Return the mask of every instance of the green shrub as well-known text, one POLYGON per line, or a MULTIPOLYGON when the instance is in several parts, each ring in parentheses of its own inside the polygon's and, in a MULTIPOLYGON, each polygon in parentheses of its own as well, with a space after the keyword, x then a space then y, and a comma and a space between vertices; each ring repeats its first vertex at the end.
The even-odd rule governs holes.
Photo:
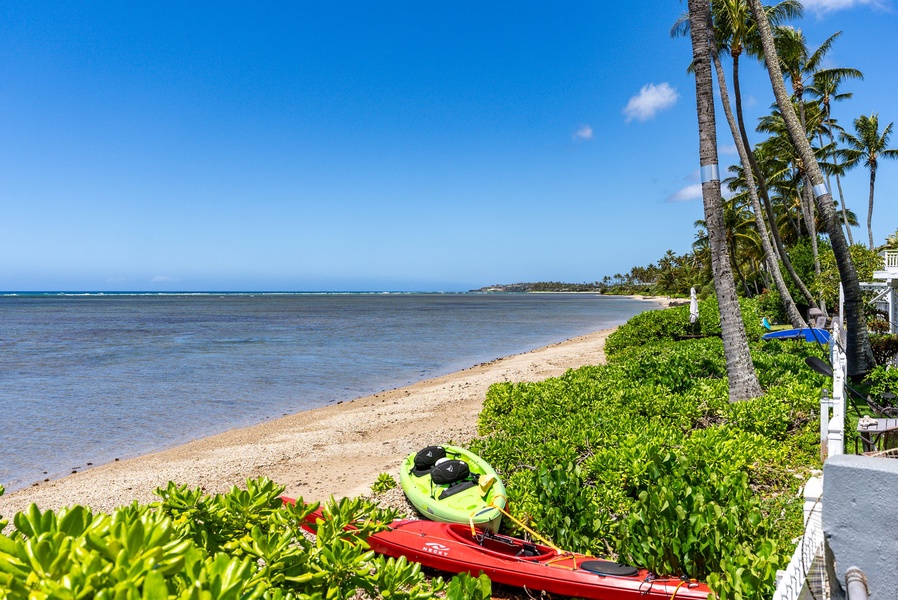
MULTIPOLYGON (((313 542, 301 533, 300 526, 316 505, 284 503, 280 496, 284 488, 265 479, 249 480, 245 491, 234 487, 228 494, 211 496, 173 484, 157 491, 162 501, 151 505, 121 507, 113 515, 95 514, 81 506, 41 513, 36 506, 14 516, 15 532, 0 536, 0 596, 12 598, 96 598, 100 600, 123 598, 238 599, 264 598, 272 600, 346 598, 359 594, 401 600, 428 600, 447 589, 441 578, 426 579, 419 564, 374 555, 363 541, 374 532, 382 530, 395 515, 359 498, 328 502, 313 542)), ((460 600, 469 590, 482 598, 490 583, 480 578, 474 586, 464 578, 447 597, 460 600)))
MULTIPOLYGON (((710 296, 699 301, 699 318, 697 324, 690 324, 688 305, 644 312, 634 317, 620 327, 607 338, 605 345, 605 353, 610 359, 626 348, 641 347, 663 341, 674 341, 688 335, 720 336, 721 332, 719 309, 716 297, 710 296)), ((757 340, 765 331, 761 325, 761 316, 757 299, 740 298, 739 301, 743 324, 749 340, 757 340)))
POLYGON ((461 573, 450 582, 447 589, 447 599, 452 600, 489 600, 492 596, 492 588, 490 579, 484 574, 481 573, 479 577, 473 577, 466 573, 461 573))
POLYGON ((646 311, 632 318, 628 322, 621 326, 606 339, 604 348, 606 355, 610 357, 626 348, 640 346, 664 340, 673 340, 680 336, 686 335, 690 325, 688 305, 660 310, 646 311))
POLYGON ((879 335, 869 335, 875 361, 877 365, 888 366, 898 355, 898 335, 885 334, 879 335))
POLYGON ((371 488, 373 493, 378 494, 397 487, 397 483, 393 477, 387 473, 380 473, 371 488))
POLYGON ((867 374, 864 383, 869 386, 869 392, 874 400, 878 401, 879 396, 885 392, 889 392, 898 394, 898 369, 880 365, 876 367, 867 374))
POLYGON ((775 290, 766 290, 757 297, 758 306, 758 310, 762 317, 765 317, 772 323, 788 322, 788 319, 781 295, 775 290))
MULTIPOLYGON (((615 555, 662 573, 703 577, 725 598, 759 599, 772 593, 776 569, 781 568, 791 552, 793 538, 803 530, 798 486, 819 463, 818 418, 820 386, 826 383, 803 362, 819 350, 813 346, 755 341, 752 352, 766 395, 733 405, 729 402, 722 342, 715 338, 675 340, 670 335, 682 325, 672 310, 644 313, 619 329, 619 343, 608 364, 569 371, 562 377, 537 383, 493 385, 488 392, 480 419, 480 437, 473 448, 496 467, 506 482, 512 514, 558 543, 562 539, 569 549, 615 555)), ((759 326, 747 327, 757 315, 757 302, 742 303, 747 330, 760 335, 759 326)), ((705 310, 716 313, 716 303, 705 302, 705 310)))

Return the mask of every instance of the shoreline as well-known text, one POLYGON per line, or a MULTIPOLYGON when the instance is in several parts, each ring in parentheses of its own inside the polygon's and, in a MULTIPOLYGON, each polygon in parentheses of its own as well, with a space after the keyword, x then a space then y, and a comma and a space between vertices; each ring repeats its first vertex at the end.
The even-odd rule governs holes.
MULTIPOLYGON (((160 451, 102 465, 0 496, 0 515, 8 519, 35 502, 42 511, 81 503, 95 511, 112 512, 115 508, 135 501, 146 503, 159 499, 152 492, 170 481, 212 494, 227 492, 233 486, 244 487, 246 479, 264 476, 286 487, 285 494, 310 500, 366 494, 379 474, 385 472, 397 477, 399 465, 407 455, 433 443, 450 442, 463 446, 477 435, 477 421, 488 387, 497 381, 530 382, 558 376, 570 369, 604 362, 604 341, 617 327, 594 332, 519 354, 503 357, 449 374, 352 400, 333 404, 210 436, 160 451)), ((636 297, 665 307, 669 303, 661 298, 636 297)))

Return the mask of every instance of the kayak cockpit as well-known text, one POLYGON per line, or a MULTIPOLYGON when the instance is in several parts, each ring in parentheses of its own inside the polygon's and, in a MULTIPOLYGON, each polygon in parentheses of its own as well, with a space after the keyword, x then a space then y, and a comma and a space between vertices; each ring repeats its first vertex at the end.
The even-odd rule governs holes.
POLYGON ((549 547, 494 533, 488 531, 478 530, 473 536, 471 527, 461 524, 448 524, 447 529, 451 537, 457 541, 470 546, 476 546, 479 551, 507 558, 512 558, 529 561, 537 561, 546 560, 558 555, 557 551, 549 547))

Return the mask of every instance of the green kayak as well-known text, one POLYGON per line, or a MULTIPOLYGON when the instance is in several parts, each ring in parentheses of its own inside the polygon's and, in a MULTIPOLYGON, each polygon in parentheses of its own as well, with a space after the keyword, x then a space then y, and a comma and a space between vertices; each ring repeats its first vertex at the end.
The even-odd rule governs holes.
POLYGON ((422 515, 431 520, 452 523, 472 523, 481 528, 498 531, 506 501, 505 488, 494 469, 477 455, 463 448, 444 444, 428 447, 407 457, 400 468, 400 484, 406 496, 422 515))

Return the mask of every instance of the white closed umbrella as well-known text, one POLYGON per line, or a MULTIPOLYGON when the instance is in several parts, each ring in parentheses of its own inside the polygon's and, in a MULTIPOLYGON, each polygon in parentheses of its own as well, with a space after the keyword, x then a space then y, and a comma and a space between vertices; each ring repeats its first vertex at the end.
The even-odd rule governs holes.
POLYGON ((690 291, 690 323, 696 323, 699 317, 698 301, 697 300, 696 291, 693 286, 690 291))

